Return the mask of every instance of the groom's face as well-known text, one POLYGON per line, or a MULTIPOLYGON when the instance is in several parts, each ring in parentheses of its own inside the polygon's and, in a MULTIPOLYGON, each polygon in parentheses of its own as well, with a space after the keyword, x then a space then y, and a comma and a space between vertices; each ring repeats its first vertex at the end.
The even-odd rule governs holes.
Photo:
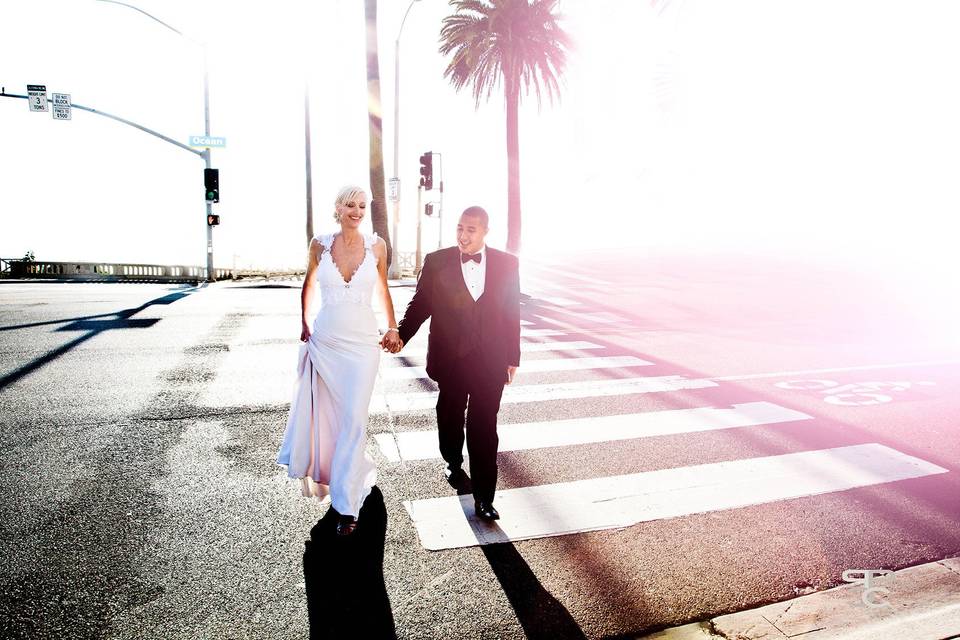
POLYGON ((473 254, 479 251, 484 245, 485 239, 488 229, 484 226, 479 217, 468 215, 461 215, 457 227, 457 238, 459 247, 462 252, 468 254, 473 254))

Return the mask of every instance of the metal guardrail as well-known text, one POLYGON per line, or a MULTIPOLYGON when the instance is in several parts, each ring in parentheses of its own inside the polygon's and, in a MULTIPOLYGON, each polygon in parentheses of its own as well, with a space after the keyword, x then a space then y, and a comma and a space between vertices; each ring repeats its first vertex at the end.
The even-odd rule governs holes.
MULTIPOLYGON (((207 279, 207 268, 192 266, 180 266, 121 263, 108 263, 29 261, 7 259, 0 259, 0 278, 49 279, 80 281, 174 282, 191 282, 196 283, 207 279)), ((220 280, 234 278, 233 269, 215 269, 215 279, 220 280)))

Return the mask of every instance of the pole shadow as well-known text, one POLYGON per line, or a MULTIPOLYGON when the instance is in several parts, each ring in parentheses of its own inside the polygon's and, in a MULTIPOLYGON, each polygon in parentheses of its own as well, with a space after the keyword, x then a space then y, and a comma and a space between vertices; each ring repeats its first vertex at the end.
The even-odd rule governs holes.
POLYGON ((72 319, 39 323, 31 323, 3 329, 25 328, 49 324, 70 323, 57 328, 57 332, 87 332, 82 335, 51 351, 19 367, 7 375, 0 377, 0 391, 5 388, 103 332, 117 329, 148 328, 159 322, 159 318, 133 319, 132 316, 153 305, 168 305, 189 295, 193 290, 175 292, 147 302, 137 307, 122 310, 114 313, 80 317, 72 319))

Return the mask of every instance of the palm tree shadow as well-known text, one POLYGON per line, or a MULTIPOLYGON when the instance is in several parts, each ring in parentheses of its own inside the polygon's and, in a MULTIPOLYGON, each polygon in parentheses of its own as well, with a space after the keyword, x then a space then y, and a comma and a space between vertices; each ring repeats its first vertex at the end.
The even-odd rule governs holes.
POLYGON ((336 532, 336 511, 331 507, 311 530, 311 538, 305 542, 303 565, 311 640, 354 637, 396 638, 395 624, 383 573, 383 563, 387 524, 387 516, 382 493, 375 485, 359 513, 357 530, 347 536, 338 536, 336 532))

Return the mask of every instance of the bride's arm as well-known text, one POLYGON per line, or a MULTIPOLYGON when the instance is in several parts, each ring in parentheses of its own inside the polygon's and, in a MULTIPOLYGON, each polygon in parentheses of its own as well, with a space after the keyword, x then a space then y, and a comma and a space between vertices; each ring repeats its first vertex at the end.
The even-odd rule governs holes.
POLYGON ((300 340, 306 342, 310 336, 310 328, 307 317, 308 310, 311 302, 315 286, 315 273, 324 247, 316 237, 311 242, 309 249, 308 262, 301 294, 301 312, 302 328, 300 340))
MULTIPOLYGON (((378 284, 377 288, 387 317, 388 327, 388 332, 393 334, 393 338, 397 336, 396 329, 397 325, 395 316, 395 312, 388 286, 387 275, 387 251, 385 241, 381 238, 377 238, 374 248, 374 252, 377 259, 378 279, 378 284)), ((385 334, 385 338, 389 334, 385 334)))

